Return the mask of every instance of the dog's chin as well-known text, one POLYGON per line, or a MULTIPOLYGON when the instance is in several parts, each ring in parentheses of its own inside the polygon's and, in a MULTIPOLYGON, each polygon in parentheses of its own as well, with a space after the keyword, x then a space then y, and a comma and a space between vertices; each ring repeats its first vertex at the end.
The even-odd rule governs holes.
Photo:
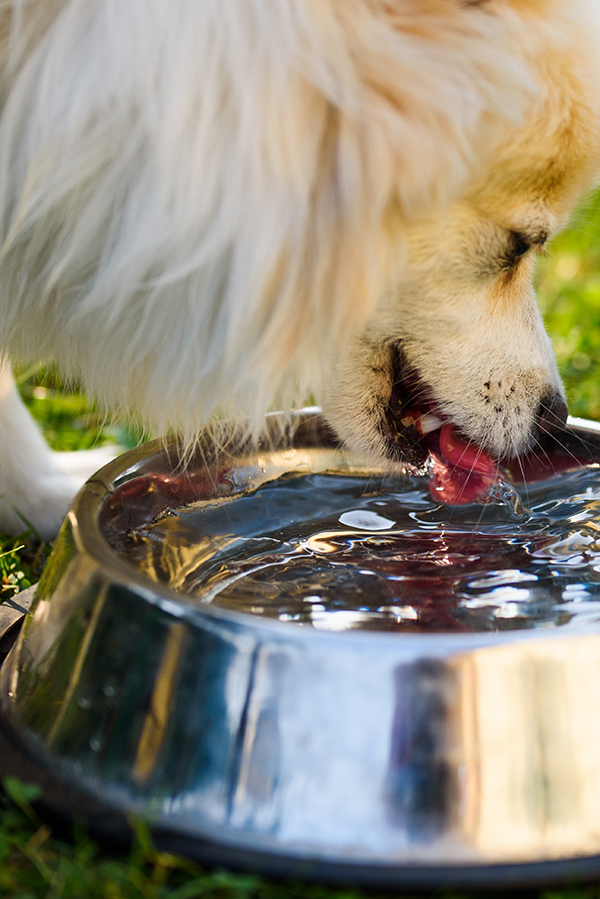
POLYGON ((390 398, 381 420, 380 430, 385 455, 389 459, 419 472, 429 468, 431 493, 434 499, 449 505, 462 505, 484 499, 498 476, 498 463, 482 448, 473 443, 449 421, 436 404, 431 390, 406 363, 400 351, 394 351, 394 379, 390 398))

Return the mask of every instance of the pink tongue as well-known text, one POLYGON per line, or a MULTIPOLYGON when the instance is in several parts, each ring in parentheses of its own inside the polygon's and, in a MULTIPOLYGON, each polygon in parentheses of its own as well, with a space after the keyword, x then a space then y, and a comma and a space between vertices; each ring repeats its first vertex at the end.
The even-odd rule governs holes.
POLYGON ((452 425, 447 423, 442 426, 439 436, 440 454, 432 453, 433 465, 430 481, 430 491, 434 499, 450 505, 459 505, 466 504, 485 497, 497 477, 498 469, 497 464, 481 449, 463 440, 458 434, 452 425))

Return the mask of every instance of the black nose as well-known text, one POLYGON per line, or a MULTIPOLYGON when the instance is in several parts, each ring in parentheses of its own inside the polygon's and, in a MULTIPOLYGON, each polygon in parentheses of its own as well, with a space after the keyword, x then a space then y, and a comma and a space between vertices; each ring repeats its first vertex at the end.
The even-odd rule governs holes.
POLYGON ((567 420, 568 412, 566 404, 561 394, 553 391, 549 391, 542 396, 538 409, 537 422, 539 431, 541 435, 558 431, 564 429, 567 420))

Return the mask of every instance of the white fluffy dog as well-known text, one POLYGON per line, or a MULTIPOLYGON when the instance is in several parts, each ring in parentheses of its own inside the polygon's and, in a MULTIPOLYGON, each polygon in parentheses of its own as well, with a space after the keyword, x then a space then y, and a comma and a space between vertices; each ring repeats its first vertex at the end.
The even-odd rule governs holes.
MULTIPOLYGON (((600 168, 600 34, 595 0, 0 0, 0 316, 4 358, 53 360, 111 410, 140 413, 154 429, 178 428, 190 439, 217 413, 248 417, 257 429, 265 411, 316 395, 343 439, 375 456, 419 462, 431 450, 439 461, 438 494, 449 502, 473 498, 498 458, 525 450, 541 429, 565 417, 562 390, 531 287, 532 252, 556 232, 600 168), (458 462, 461 478, 447 471, 458 462)), ((44 444, 18 401, 6 363, 0 388, 0 529, 22 529, 22 514, 46 537, 54 533, 75 488, 44 444)))

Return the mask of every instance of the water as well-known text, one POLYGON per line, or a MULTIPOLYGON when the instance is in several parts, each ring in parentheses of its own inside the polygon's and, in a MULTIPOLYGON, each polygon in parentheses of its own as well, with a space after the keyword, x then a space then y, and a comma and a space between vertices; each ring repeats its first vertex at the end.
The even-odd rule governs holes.
POLYGON ((490 631, 546 627, 583 627, 600 619, 600 470, 595 464, 517 489, 503 479, 487 504, 452 509, 433 502, 424 477, 384 477, 342 471, 288 475, 232 497, 162 512, 155 521, 127 531, 114 547, 153 580, 165 583, 203 603, 326 630, 364 629, 407 632, 490 631))

